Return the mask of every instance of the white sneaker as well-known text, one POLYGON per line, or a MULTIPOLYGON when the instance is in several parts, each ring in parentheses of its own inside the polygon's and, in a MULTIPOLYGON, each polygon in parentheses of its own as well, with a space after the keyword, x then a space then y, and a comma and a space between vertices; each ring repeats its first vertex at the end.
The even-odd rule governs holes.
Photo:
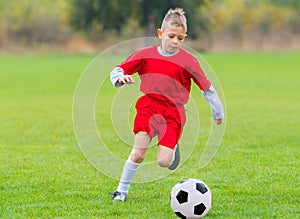
POLYGON ((125 202, 125 201, 127 197, 128 196, 124 194, 117 191, 113 192, 115 193, 110 193, 112 196, 112 200, 115 201, 120 201, 125 202))

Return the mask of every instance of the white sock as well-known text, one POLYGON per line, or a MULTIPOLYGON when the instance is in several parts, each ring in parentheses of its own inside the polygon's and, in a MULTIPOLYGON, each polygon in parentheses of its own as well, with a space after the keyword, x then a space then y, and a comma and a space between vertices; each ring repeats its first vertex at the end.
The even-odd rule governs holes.
POLYGON ((132 181, 135 175, 140 164, 138 163, 134 163, 129 157, 128 159, 124 165, 123 170, 119 184, 117 190, 118 191, 122 193, 127 195, 128 193, 129 188, 132 181))

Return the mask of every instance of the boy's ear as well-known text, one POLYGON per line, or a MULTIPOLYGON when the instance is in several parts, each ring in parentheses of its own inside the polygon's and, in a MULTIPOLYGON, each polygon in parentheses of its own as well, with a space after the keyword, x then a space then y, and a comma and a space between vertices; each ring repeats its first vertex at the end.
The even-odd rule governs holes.
POLYGON ((160 40, 162 37, 162 30, 161 29, 157 29, 157 33, 160 40))

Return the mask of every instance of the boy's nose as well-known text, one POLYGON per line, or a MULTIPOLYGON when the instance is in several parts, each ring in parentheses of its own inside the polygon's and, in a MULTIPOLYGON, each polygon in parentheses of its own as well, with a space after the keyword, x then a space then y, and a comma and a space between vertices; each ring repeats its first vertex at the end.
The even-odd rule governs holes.
POLYGON ((178 40, 175 36, 173 39, 173 43, 176 43, 177 45, 178 41, 178 40))

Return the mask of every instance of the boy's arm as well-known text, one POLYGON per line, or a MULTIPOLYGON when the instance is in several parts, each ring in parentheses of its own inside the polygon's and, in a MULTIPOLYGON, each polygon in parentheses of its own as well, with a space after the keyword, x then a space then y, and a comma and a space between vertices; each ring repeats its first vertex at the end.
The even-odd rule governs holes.
POLYGON ((222 104, 217 93, 213 87, 212 84, 208 90, 206 90, 202 91, 204 97, 210 106, 212 110, 212 115, 214 119, 217 124, 221 124, 224 117, 224 109, 222 104))
POLYGON ((112 84, 116 87, 120 87, 125 84, 130 84, 134 83, 134 81, 131 75, 124 75, 124 70, 120 67, 115 67, 110 74, 110 79, 112 84))

